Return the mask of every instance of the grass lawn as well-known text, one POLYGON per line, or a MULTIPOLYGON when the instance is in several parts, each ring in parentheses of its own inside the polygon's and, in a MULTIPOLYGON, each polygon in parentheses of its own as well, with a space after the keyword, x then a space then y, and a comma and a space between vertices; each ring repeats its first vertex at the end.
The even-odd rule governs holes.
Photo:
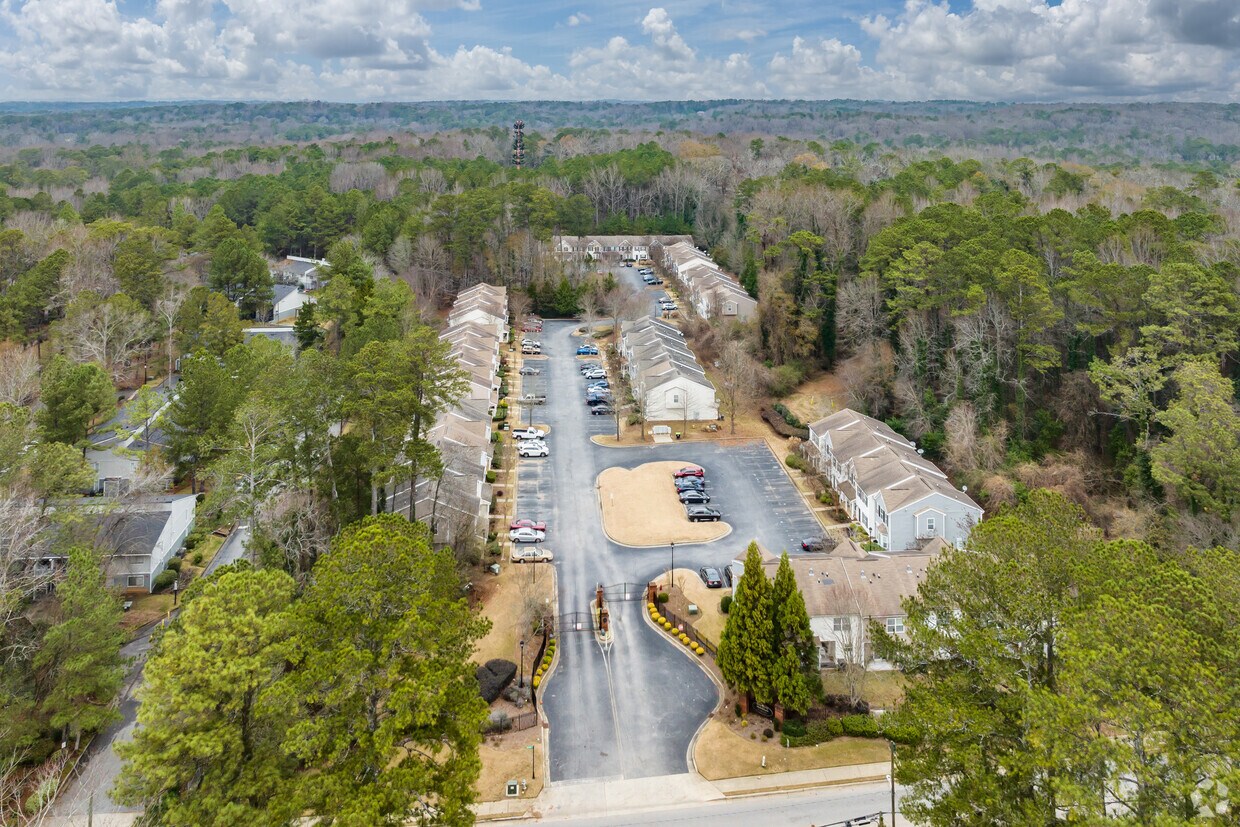
POLYGON ((716 719, 709 722, 696 743, 694 755, 697 770, 705 779, 712 780, 887 761, 890 754, 885 740, 842 737, 814 746, 785 748, 776 740, 762 741, 761 731, 770 724, 764 719, 751 719, 748 729, 758 736, 754 738, 739 734, 722 721, 716 719), (766 759, 766 768, 761 767, 763 755, 766 759))
POLYGON ((173 598, 170 592, 161 594, 139 594, 125 595, 123 599, 131 601, 133 605, 122 617, 122 625, 126 631, 130 633, 147 624, 165 617, 172 606, 173 598))
MULTIPOLYGON (((906 680, 900 672, 893 670, 867 672, 863 679, 861 696, 872 708, 889 709, 895 705, 902 699, 906 680)), ((848 695, 848 687, 843 674, 836 671, 823 671, 822 676, 824 691, 828 694, 848 695)))
POLYGON ((508 780, 529 781, 528 789, 521 794, 520 798, 534 798, 541 792, 543 785, 543 758, 539 727, 533 727, 522 731, 486 738, 480 749, 482 768, 476 787, 479 801, 496 801, 505 799, 505 785, 508 780), (533 746, 534 777, 531 777, 531 743, 533 746))
POLYGON ((214 534, 209 534, 190 552, 186 556, 186 562, 198 570, 205 570, 225 541, 225 538, 214 534), (201 562, 196 564, 189 563, 200 553, 202 554, 201 562))

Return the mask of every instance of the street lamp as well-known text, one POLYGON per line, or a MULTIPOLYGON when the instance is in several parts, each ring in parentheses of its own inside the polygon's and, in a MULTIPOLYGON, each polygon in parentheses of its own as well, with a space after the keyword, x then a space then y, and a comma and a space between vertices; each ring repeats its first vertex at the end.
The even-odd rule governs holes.
POLYGON ((889 740, 888 743, 890 754, 890 773, 889 777, 890 781, 891 811, 892 825, 895 826, 896 810, 894 772, 894 759, 895 755, 894 746, 894 742, 889 740))
POLYGON ((674 552, 675 544, 672 540, 670 544, 671 550, 671 562, 669 570, 669 594, 673 584, 674 560, 674 552))
POLYGON ((520 641, 521 660, 519 666, 519 688, 524 688, 523 672, 524 664, 524 651, 526 643, 525 639, 523 637, 520 641))

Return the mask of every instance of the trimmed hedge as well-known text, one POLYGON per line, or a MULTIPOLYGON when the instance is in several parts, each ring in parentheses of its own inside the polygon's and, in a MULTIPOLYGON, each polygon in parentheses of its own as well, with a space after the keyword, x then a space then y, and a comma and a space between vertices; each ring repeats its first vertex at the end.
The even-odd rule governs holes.
POLYGON ((165 590, 178 580, 179 576, 178 572, 170 569, 166 569, 155 577, 152 584, 153 590, 157 592, 165 590))
POLYGON ((722 614, 728 614, 733 601, 733 595, 724 595, 720 601, 720 610, 722 614))
POLYGON ((868 715, 850 715, 842 717, 841 722, 844 734, 856 737, 876 737, 881 733, 876 718, 868 715))
POLYGON ((794 413, 781 403, 774 403, 772 407, 775 412, 779 414, 788 425, 794 428, 801 429, 807 428, 807 425, 800 420, 794 413))
POLYGON ((809 432, 807 428, 795 428, 787 423, 779 414, 770 408, 764 406, 760 412, 762 419, 768 423, 777 434, 786 437, 797 437, 805 440, 809 439, 809 432))
POLYGON ((183 562, 181 558, 174 556, 167 561, 166 569, 175 572, 180 572, 182 568, 183 562))

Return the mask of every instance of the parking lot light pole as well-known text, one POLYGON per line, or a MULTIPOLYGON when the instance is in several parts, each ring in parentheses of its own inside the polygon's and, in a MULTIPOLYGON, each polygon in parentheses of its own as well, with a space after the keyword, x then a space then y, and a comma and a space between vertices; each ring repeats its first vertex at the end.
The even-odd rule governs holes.
POLYGON ((523 637, 520 642, 521 659, 519 667, 519 688, 524 688, 523 672, 524 668, 524 653, 526 642, 523 637))
POLYGON ((671 550, 671 562, 669 570, 669 595, 673 584, 674 560, 674 552, 675 544, 672 540, 670 544, 671 550))

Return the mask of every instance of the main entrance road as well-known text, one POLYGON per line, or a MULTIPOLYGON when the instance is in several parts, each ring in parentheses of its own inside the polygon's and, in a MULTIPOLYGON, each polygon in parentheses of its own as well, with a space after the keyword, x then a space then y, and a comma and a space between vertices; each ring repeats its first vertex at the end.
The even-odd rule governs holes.
MULTIPOLYGON (((602 531, 595 482, 599 472, 610 466, 632 467, 654 460, 695 462, 707 468, 712 495, 735 530, 729 537, 707 544, 676 547, 676 566, 682 568, 726 564, 754 538, 773 551, 794 550, 799 539, 821 529, 764 444, 727 442, 608 448, 593 444, 589 437, 614 430, 613 418, 589 416, 574 351, 581 340, 572 335, 576 322, 548 321, 541 336, 545 358, 526 361, 541 368, 540 376, 523 377, 523 392, 546 393, 547 403, 534 409, 532 422, 550 426, 550 457, 520 460, 516 515, 548 522, 547 547, 554 551, 560 613, 587 612, 596 587, 630 583, 634 592, 668 570, 671 548, 630 549, 610 542, 602 531)), ((693 735, 719 700, 714 683, 686 653, 644 622, 644 597, 632 602, 610 602, 615 642, 604 652, 590 631, 559 631, 559 659, 554 674, 540 690, 550 725, 550 780, 555 781, 607 778, 638 778, 688 772, 688 751, 693 735)), ((517 408, 513 421, 528 422, 530 411, 517 408)), ((640 515, 642 502, 630 504, 640 515)))

